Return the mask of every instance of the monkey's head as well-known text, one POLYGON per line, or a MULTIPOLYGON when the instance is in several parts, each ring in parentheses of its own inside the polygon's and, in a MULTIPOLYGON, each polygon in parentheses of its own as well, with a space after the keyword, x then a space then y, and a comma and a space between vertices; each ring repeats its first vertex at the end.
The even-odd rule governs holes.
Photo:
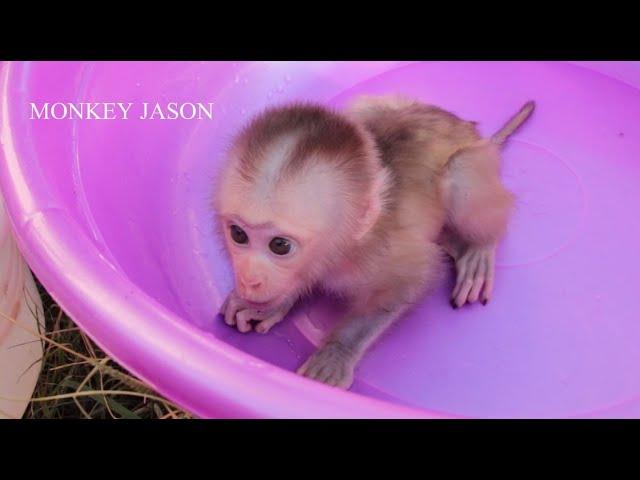
POLYGON ((305 292, 348 255, 351 247, 362 241, 372 229, 383 210, 388 182, 387 170, 382 167, 369 135, 342 116, 316 105, 293 105, 268 110, 254 119, 234 140, 216 192, 215 205, 219 226, 233 265, 237 293, 257 308, 269 308, 291 296, 305 292))

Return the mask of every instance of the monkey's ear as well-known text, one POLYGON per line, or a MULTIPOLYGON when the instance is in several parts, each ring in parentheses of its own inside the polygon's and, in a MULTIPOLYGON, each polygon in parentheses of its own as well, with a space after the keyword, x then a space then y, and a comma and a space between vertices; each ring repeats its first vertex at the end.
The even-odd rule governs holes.
POLYGON ((364 211, 358 221, 358 227, 355 233, 355 239, 358 240, 364 237, 371 229, 375 224, 379 218, 381 213, 384 208, 389 181, 388 171, 382 167, 377 173, 374 179, 364 211))

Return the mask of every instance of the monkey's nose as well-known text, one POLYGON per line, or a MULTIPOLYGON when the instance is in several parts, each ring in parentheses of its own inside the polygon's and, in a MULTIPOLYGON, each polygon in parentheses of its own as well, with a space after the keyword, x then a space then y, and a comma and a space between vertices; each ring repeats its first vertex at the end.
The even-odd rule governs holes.
POLYGON ((249 280, 242 280, 240 281, 241 287, 245 292, 254 292, 257 290, 259 290, 262 285, 262 281, 253 279, 249 280))

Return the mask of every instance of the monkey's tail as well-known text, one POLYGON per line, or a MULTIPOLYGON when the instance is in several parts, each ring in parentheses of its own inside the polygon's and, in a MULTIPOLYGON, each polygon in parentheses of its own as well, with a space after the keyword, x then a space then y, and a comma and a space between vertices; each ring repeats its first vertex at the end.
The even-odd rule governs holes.
POLYGON ((533 111, 535 107, 535 101, 529 101, 512 117, 504 125, 504 126, 491 137, 491 142, 498 145, 501 145, 526 121, 533 111))

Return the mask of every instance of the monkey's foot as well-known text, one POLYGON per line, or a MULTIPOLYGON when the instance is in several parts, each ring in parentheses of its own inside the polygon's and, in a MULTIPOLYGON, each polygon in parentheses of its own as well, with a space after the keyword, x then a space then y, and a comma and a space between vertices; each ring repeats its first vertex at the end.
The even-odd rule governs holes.
POLYGON ((336 342, 329 342, 310 357, 297 371, 297 373, 311 379, 333 386, 345 389, 349 388, 353 382, 354 371, 357 361, 353 353, 340 343, 336 342))
POLYGON ((490 299, 494 282, 495 260, 495 246, 483 247, 472 246, 467 248, 461 256, 456 259, 456 267, 457 273, 456 284, 453 290, 451 298, 451 305, 455 308, 461 307, 466 303, 470 304, 480 300, 485 306, 490 299))

